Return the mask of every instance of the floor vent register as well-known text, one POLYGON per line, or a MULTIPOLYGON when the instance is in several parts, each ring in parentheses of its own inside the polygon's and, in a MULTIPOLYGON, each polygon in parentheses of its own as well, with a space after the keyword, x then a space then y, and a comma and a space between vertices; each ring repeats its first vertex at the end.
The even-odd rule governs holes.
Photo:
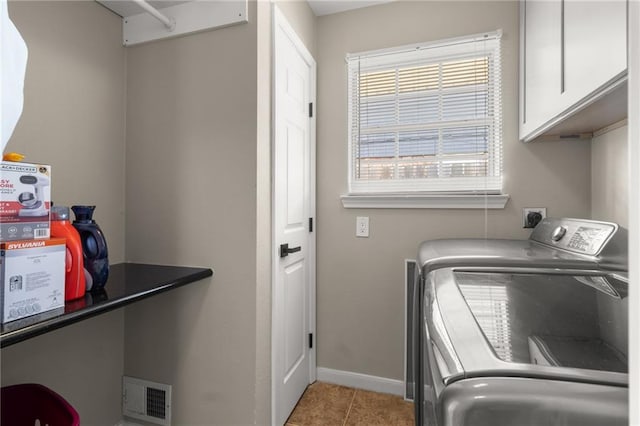
POLYGON ((123 392, 122 396, 123 406, 123 415, 127 417, 161 425, 171 426, 171 385, 157 383, 132 377, 123 376, 123 392))

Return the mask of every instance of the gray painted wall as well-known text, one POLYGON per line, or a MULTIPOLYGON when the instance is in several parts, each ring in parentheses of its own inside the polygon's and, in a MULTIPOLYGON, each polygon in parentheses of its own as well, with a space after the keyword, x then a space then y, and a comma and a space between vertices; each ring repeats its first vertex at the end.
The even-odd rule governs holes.
POLYGON ((257 3, 249 2, 249 23, 174 39, 155 42, 127 49, 127 147, 126 151, 127 259, 133 261, 214 267, 215 277, 126 308, 125 353, 125 374, 173 385, 173 423, 194 425, 227 424, 253 424, 256 375, 256 322, 257 148, 257 3))
POLYGON ((628 229, 629 224, 628 217, 628 200, 629 196, 628 171, 628 126, 621 127, 603 134, 592 139, 591 144, 592 153, 591 162, 592 173, 591 180, 592 197, 591 202, 591 214, 593 219, 611 221, 619 224, 628 229))
MULTIPOLYGON (((250 24, 126 49, 121 48, 121 19, 95 3, 63 2, 33 3, 11 4, 11 14, 31 47, 24 118, 8 150, 36 153, 54 166, 54 200, 62 205, 81 201, 98 204, 97 218, 107 235, 112 261, 124 261, 125 173, 127 209, 127 261, 210 266, 216 268, 215 278, 128 308, 126 335, 123 309, 3 350, 3 385, 28 380, 48 384, 69 399, 80 411, 85 425, 115 424, 120 416, 120 378, 123 373, 174 384, 174 421, 178 424, 268 424, 270 417, 270 155, 270 4, 250 4, 250 24), (101 159, 73 165, 72 158, 92 158, 92 154, 101 159), (100 390, 85 391, 87 376, 100 390), (127 146, 125 151, 125 110, 127 146)), ((285 3, 281 8, 312 51, 315 41, 315 19, 306 3, 285 3)))
POLYGON ((271 45, 271 24, 272 20, 271 5, 267 2, 257 2, 257 9, 257 71, 257 133, 256 190, 257 194, 256 225, 256 342, 256 352, 255 363, 256 375, 254 399, 255 420, 256 424, 269 424, 271 419, 271 263, 271 126, 271 45))
MULTIPOLYGON (((265 424, 270 417, 270 290, 266 275, 270 273, 270 187, 265 180, 270 170, 270 119, 268 63, 264 33, 272 16, 264 4, 250 3, 250 24, 122 49, 119 18, 92 2, 10 3, 10 13, 30 46, 25 112, 8 150, 39 153, 32 160, 46 159, 53 164, 54 198, 59 204, 81 202, 98 204, 97 219, 107 235, 112 262, 125 260, 124 206, 126 197, 127 260, 214 267, 216 277, 126 308, 44 336, 2 350, 2 385, 31 379, 53 387, 79 408, 86 425, 114 424, 119 417, 120 375, 124 373, 174 385, 174 420, 176 424, 265 424), (75 158, 92 159, 96 153, 101 160, 72 163, 75 158), (86 377, 90 377, 92 393, 86 393, 86 377)), ((516 2, 400 2, 315 19, 305 4, 282 1, 279 5, 318 62, 318 366, 401 379, 403 359, 403 258, 412 258, 420 240, 452 236, 527 237, 520 224, 522 206, 545 206, 553 216, 587 216, 591 205, 590 145, 583 142, 538 142, 527 145, 517 142, 517 80, 518 10, 516 2), (345 210, 338 197, 346 192, 346 53, 498 29, 504 29, 505 192, 512 196, 505 210, 345 210), (371 238, 355 239, 355 215, 371 216, 371 238), (394 26, 380 32, 381 22, 394 26)))
POLYGON ((403 376, 403 309, 404 285, 403 259, 414 258, 419 242, 426 239, 461 237, 491 237, 526 238, 530 232, 521 228, 521 211, 523 207, 547 207, 548 215, 586 217, 590 210, 590 145, 584 141, 523 144, 517 138, 518 3, 514 1, 428 2, 402 1, 318 18, 317 28, 318 96, 318 267, 317 271, 318 366, 401 380, 403 376), (504 171, 505 178, 504 191, 512 196, 505 209, 486 212, 482 210, 386 209, 343 209, 339 197, 347 192, 347 88, 345 54, 494 30, 503 29, 504 171), (370 235, 369 239, 355 238, 355 216, 370 216, 370 235))
MULTIPOLYGON (((29 50, 23 115, 6 150, 25 153, 27 160, 52 163, 52 199, 59 205, 82 204, 97 204, 96 219, 105 233, 109 248, 110 260, 115 263, 124 261, 124 152, 125 52, 121 42, 121 19, 94 2, 12 2, 8 3, 10 16, 25 39, 29 50)), ((83 425, 114 425, 120 417, 121 376, 124 362, 124 312, 120 310, 2 349, 2 385, 24 382, 39 382, 59 392, 79 410, 83 425)))

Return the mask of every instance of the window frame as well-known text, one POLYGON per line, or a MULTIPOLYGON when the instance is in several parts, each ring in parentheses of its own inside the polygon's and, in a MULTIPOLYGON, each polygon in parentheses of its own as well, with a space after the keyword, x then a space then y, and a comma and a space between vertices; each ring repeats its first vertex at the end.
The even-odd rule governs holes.
MULTIPOLYGON (((493 32, 378 50, 350 54, 346 56, 348 87, 347 97, 348 105, 348 194, 342 196, 343 206, 348 207, 393 207, 394 198, 400 200, 403 208, 412 207, 469 208, 503 208, 509 196, 503 194, 502 121, 501 89, 502 81, 500 40, 503 32, 499 30, 493 32), (444 178, 413 180, 390 179, 384 182, 372 181, 357 182, 355 175, 354 110, 354 89, 354 81, 358 80, 362 71, 353 69, 363 57, 369 62, 365 71, 371 71, 378 67, 385 69, 405 65, 408 61, 399 58, 407 57, 417 50, 437 48, 438 56, 429 58, 429 62, 437 63, 458 57, 463 58, 473 58, 473 53, 467 48, 469 42, 490 41, 490 46, 480 51, 490 57, 490 71, 489 78, 495 80, 490 83, 492 103, 491 108, 494 115, 489 126, 494 128, 493 138, 487 150, 488 163, 487 168, 492 170, 488 176, 471 178, 475 182, 492 180, 489 188, 478 188, 477 184, 460 189, 447 185, 457 178, 444 178), (428 182, 429 188, 415 188, 428 182), (356 78, 352 77, 354 72, 358 73, 356 78), (490 151, 498 149, 498 154, 490 151), (390 56, 396 59, 390 61, 390 56)), ((425 59, 421 59, 420 65, 426 65, 425 59)), ((442 124, 438 123, 437 129, 445 128, 442 124)), ((470 179, 462 177, 459 182, 465 181, 470 179)), ((475 49, 479 43, 474 43, 475 49)))

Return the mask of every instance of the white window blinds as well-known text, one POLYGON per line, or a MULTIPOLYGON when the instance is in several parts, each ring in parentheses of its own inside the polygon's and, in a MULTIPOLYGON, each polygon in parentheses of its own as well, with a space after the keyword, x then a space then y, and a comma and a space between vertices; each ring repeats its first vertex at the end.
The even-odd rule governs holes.
POLYGON ((392 193, 415 192, 461 193, 468 192, 500 193, 502 189, 502 156, 500 32, 424 44, 348 55, 349 138, 349 187, 350 193, 392 193))
POLYGON ((489 285, 482 281, 482 285, 474 284, 467 285, 459 283, 459 287, 477 322, 485 336, 495 351, 497 356, 504 361, 513 362, 513 354, 511 332, 509 318, 509 300, 506 285, 489 285))

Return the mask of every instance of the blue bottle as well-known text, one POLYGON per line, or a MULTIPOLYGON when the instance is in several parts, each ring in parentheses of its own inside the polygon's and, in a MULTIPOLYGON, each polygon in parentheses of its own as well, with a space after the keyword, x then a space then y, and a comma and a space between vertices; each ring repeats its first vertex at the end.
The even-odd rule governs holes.
POLYGON ((77 205, 71 207, 75 215, 75 219, 73 225, 80 235, 82 243, 87 290, 88 291, 101 289, 105 286, 109 272, 108 252, 105 237, 98 225, 92 218, 95 206, 85 206, 77 205))

